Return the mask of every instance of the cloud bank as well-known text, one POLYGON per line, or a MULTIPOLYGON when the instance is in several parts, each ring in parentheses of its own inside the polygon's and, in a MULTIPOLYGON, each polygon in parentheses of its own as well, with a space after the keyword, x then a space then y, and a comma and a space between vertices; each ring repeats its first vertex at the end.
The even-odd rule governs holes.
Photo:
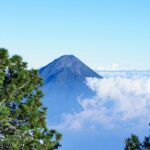
POLYGON ((150 71, 141 71, 135 70, 133 71, 99 71, 98 73, 102 76, 106 78, 114 77, 114 78, 118 77, 125 78, 144 78, 142 77, 147 78, 145 77, 149 78, 150 76, 150 71))
POLYGON ((78 129, 89 128, 93 129, 99 127, 108 128, 113 129, 111 128, 130 127, 141 126, 141 128, 143 124, 148 124, 150 119, 150 78, 131 78, 112 77, 108 78, 101 79, 93 78, 88 78, 86 79, 86 83, 89 88, 96 93, 95 96, 90 99, 87 99, 79 100, 79 102, 83 110, 79 112, 75 112, 71 114, 66 114, 63 116, 63 120, 64 120, 61 127, 69 128, 74 129, 78 129))

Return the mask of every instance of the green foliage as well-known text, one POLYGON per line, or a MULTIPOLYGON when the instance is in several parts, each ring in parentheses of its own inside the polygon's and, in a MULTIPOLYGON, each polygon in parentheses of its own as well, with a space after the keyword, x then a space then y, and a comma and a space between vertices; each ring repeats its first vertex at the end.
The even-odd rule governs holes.
POLYGON ((126 145, 125 150, 141 150, 141 144, 138 137, 137 136, 132 134, 131 137, 126 139, 126 145))
POLYGON ((132 134, 130 138, 127 138, 125 143, 126 145, 125 146, 125 150, 150 150, 150 135, 146 137, 145 138, 143 142, 140 142, 138 136, 132 134))
POLYGON ((31 70, 27 68, 27 63, 23 62, 22 58, 20 56, 16 55, 9 57, 7 49, 1 48, 0 51, 0 149, 5 150, 33 150, 52 150, 56 149, 60 146, 59 142, 62 135, 55 130, 48 130, 46 126, 46 117, 45 119, 47 109, 44 107, 40 101, 43 95, 39 88, 42 84, 42 81, 38 74, 38 70, 31 69, 31 70))

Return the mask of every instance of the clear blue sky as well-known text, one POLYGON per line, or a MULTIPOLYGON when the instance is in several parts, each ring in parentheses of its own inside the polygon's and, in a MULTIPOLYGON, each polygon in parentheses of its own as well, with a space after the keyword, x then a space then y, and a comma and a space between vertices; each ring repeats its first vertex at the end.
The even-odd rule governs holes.
POLYGON ((74 54, 87 64, 90 66, 95 67, 106 65, 113 63, 119 64, 121 66, 140 68, 150 68, 150 0, 73 0, 3 0, 0 5, 0 47, 4 47, 9 49, 11 54, 17 53, 23 56, 25 60, 29 62, 30 66, 35 67, 44 65, 63 54, 74 54))

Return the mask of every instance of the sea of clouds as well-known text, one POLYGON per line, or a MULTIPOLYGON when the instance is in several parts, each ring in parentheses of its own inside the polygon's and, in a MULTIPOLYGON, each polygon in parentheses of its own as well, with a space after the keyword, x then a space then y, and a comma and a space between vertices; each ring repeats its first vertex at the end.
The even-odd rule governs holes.
POLYGON ((107 129, 126 128, 142 128, 148 124, 150 120, 150 75, 149 77, 150 72, 101 72, 101 74, 104 78, 103 79, 91 78, 86 78, 86 84, 91 90, 95 92, 95 96, 89 99, 79 99, 78 101, 82 109, 81 111, 63 115, 63 122, 59 127, 70 129, 76 129, 78 130, 88 128, 88 129, 103 128, 107 129))

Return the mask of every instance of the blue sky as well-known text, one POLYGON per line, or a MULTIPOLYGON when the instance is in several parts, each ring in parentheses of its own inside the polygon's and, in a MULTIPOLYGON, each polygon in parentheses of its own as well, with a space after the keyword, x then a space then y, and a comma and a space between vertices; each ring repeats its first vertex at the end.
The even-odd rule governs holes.
POLYGON ((27 1, 14 0, 12 1, 7 0, 1 1, 0 8, 0 47, 8 48, 11 54, 15 54, 16 53, 22 55, 27 62, 28 60, 30 67, 40 67, 50 62, 55 58, 65 54, 74 54, 87 64, 92 67, 106 66, 113 63, 117 64, 122 67, 129 67, 146 69, 149 68, 150 60, 149 58, 150 54, 150 9, 149 10, 150 0, 127 0, 123 1, 117 0, 78 0, 74 1, 66 0, 59 0, 55 1, 49 0, 37 0, 27 1))

